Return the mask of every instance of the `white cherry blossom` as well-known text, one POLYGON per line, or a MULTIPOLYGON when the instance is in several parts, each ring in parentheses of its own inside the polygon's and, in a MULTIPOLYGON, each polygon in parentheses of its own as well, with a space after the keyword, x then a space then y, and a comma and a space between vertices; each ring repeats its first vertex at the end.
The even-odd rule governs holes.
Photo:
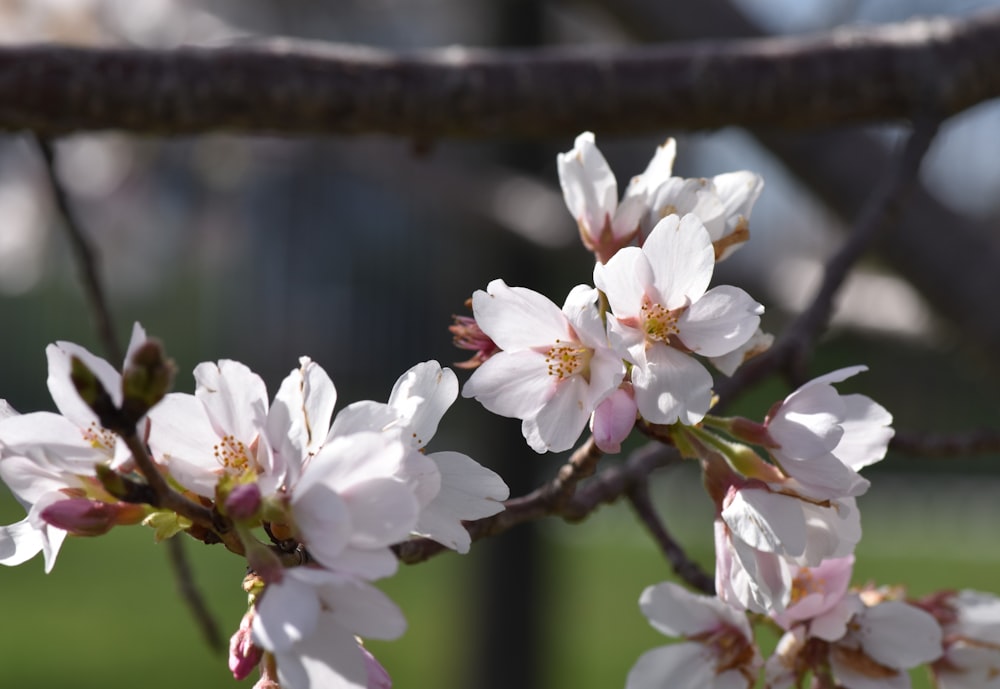
POLYGON ((576 138, 574 148, 557 156, 557 165, 560 182, 567 208, 577 221, 583 243, 589 249, 595 252, 601 262, 607 261, 618 249, 629 244, 638 233, 641 219, 647 214, 649 198, 659 185, 669 178, 675 153, 675 143, 671 138, 657 150, 646 171, 632 179, 619 204, 617 179, 596 145, 593 133, 585 131, 576 138))
MULTIPOLYGON (((72 357, 76 357, 93 373, 117 405, 122 403, 122 374, 110 364, 77 344, 60 341, 45 348, 48 365, 47 385, 59 413, 41 412, 17 414, 5 400, 0 411, 0 477, 27 511, 26 517, 20 521, 0 528, 0 564, 17 565, 43 552, 46 573, 52 569, 67 532, 45 522, 41 513, 53 502, 100 491, 94 479, 98 463, 120 468, 129 462, 131 455, 121 438, 101 426, 97 416, 80 397, 73 384, 70 375, 72 357)), ((137 322, 133 328, 125 361, 147 340, 145 330, 137 322)))
POLYGON ((754 686, 761 662, 746 615, 716 598, 692 593, 671 582, 664 582, 644 590, 640 598, 640 607, 653 627, 666 635, 683 637, 685 641, 650 650, 641 656, 630 671, 626 683, 626 689, 657 689, 667 686, 679 689, 748 689, 754 686))
POLYGON ((858 394, 840 395, 832 385, 867 369, 863 365, 838 370, 819 377, 805 384, 789 395, 770 415, 766 423, 767 433, 777 446, 768 448, 784 473, 792 478, 795 492, 820 500, 861 495, 869 488, 869 482, 858 474, 857 470, 883 459, 894 431, 890 426, 892 417, 885 409, 866 396, 858 394))
POLYGON ((617 389, 626 371, 621 357, 609 347, 605 328, 596 305, 597 291, 581 284, 570 292, 561 310, 543 295, 525 288, 507 286, 502 280, 493 280, 485 291, 477 291, 472 298, 475 317, 481 328, 502 349, 475 370, 462 391, 463 396, 475 398, 494 414, 522 419, 522 433, 535 452, 558 452, 572 448, 596 407, 617 389))
POLYGON ((633 364, 632 379, 638 411, 650 422, 664 424, 680 421, 686 424, 699 423, 709 408, 711 401, 712 377, 691 354, 712 357, 722 356, 742 346, 757 330, 763 308, 741 289, 729 286, 708 287, 714 270, 715 260, 709 235, 697 217, 689 214, 681 218, 673 214, 658 223, 641 248, 625 247, 605 264, 595 266, 594 283, 606 294, 613 315, 608 317, 609 336, 618 353, 633 364))
POLYGON ((309 567, 299 567, 285 571, 280 581, 269 584, 258 599, 252 624, 253 642, 274 655, 282 689, 368 689, 370 662, 358 640, 357 636, 387 640, 398 638, 405 630, 407 624, 397 606, 382 593, 364 581, 341 573, 309 567))
POLYGON ((944 655, 932 665, 937 687, 941 689, 1000 689, 1000 599, 995 594, 969 590, 963 590, 940 596, 929 606, 924 606, 941 621, 944 638, 944 655))

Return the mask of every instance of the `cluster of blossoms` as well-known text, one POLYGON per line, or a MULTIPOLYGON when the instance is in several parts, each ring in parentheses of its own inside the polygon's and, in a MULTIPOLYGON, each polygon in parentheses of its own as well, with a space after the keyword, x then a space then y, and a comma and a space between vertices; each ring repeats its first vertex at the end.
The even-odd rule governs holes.
POLYGON ((617 181, 590 133, 583 133, 572 150, 558 156, 558 170, 566 204, 578 224, 583 244, 596 255, 593 284, 573 287, 561 309, 539 293, 495 280, 471 299, 473 315, 453 325, 457 345, 477 352, 467 367, 476 369, 462 391, 497 414, 521 419, 523 435, 535 452, 560 451, 572 448, 588 422, 598 448, 615 453, 635 428, 677 447, 684 456, 700 461, 706 490, 715 504, 716 596, 696 595, 669 581, 645 590, 639 604, 657 630, 689 640, 643 654, 628 677, 627 689, 663 687, 754 687, 763 669, 769 689, 800 686, 811 676, 815 687, 862 689, 909 687, 907 669, 932 662, 939 686, 971 688, 1000 687, 999 601, 987 595, 976 599, 989 624, 967 624, 950 647, 948 626, 936 620, 968 614, 968 593, 940 600, 939 610, 926 611, 902 600, 902 593, 870 589, 847 593, 855 547, 862 533, 856 500, 870 485, 857 471, 883 459, 893 433, 890 413, 866 395, 841 395, 834 386, 866 369, 860 365, 816 377, 773 406, 763 422, 713 416, 713 378, 701 359, 729 376, 745 361, 769 348, 773 338, 759 329, 763 307, 742 290, 731 286, 709 287, 716 262, 725 259, 749 239, 749 214, 763 186, 760 177, 750 172, 732 172, 709 179, 673 177, 674 140, 660 146, 644 172, 632 179, 619 202, 617 181), (777 651, 765 664, 754 642, 748 612, 786 631, 777 651))
MULTIPOLYGON (((763 306, 736 286, 710 286, 715 266, 749 239, 749 216, 763 184, 749 171, 692 179, 672 176, 675 142, 667 141, 619 199, 617 180, 588 132, 557 160, 565 202, 596 262, 591 282, 572 287, 561 308, 536 291, 494 280, 471 298, 472 313, 451 326, 458 345, 476 353, 463 367, 474 369, 462 392, 497 414, 520 419, 526 443, 538 453, 570 450, 589 423, 596 448, 614 454, 636 429, 698 462, 715 512, 715 595, 694 594, 671 581, 647 588, 639 605, 656 630, 684 640, 642 654, 627 677, 626 689, 748 689, 762 683, 768 689, 907 689, 910 668, 928 664, 940 689, 1000 689, 1000 598, 970 591, 939 593, 914 602, 897 589, 849 587, 861 525, 856 500, 870 485, 858 471, 883 459, 894 432, 890 413, 864 394, 842 394, 834 387, 866 369, 847 367, 809 381, 772 406, 762 421, 714 415, 713 368, 726 376, 770 346, 773 338, 759 329, 763 306), (771 657, 763 659, 751 623, 768 625, 783 634, 771 657)), ((50 572, 66 535, 96 536, 118 525, 143 523, 163 539, 184 532, 207 543, 220 543, 247 560, 249 607, 230 643, 230 669, 239 680, 260 669, 259 689, 379 689, 391 686, 387 672, 363 646, 361 638, 394 639, 405 630, 402 613, 372 582, 396 573, 398 561, 392 546, 418 535, 464 554, 472 542, 464 523, 502 512, 509 489, 497 475, 460 452, 427 452, 427 445, 460 389, 456 374, 431 360, 401 375, 386 402, 358 401, 335 413, 336 389, 323 368, 304 356, 270 399, 263 380, 238 361, 224 360, 195 367, 195 394, 167 393, 174 373, 160 346, 136 324, 122 371, 77 345, 61 342, 48 346, 48 386, 58 411, 19 414, 0 399, 0 477, 26 509, 25 519, 0 529, 0 564, 17 565, 41 553, 50 572)))
POLYGON ((388 676, 358 638, 394 639, 405 630, 405 621, 397 606, 369 582, 394 574, 398 562, 390 546, 414 535, 425 536, 464 554, 471 540, 461 522, 501 512, 509 491, 500 477, 460 452, 425 452, 445 411, 459 394, 456 374, 432 361, 414 366, 397 381, 386 403, 357 401, 333 416, 337 391, 321 366, 303 357, 270 401, 263 380, 244 365, 230 360, 200 364, 195 370, 195 394, 168 393, 149 376, 148 358, 158 358, 159 347, 136 325, 123 374, 78 345, 62 342, 48 346, 49 388, 60 413, 17 414, 5 403, 0 428, 0 476, 28 511, 24 520, 0 529, 0 563, 14 566, 43 551, 46 571, 51 570, 66 534, 97 536, 117 525, 143 523, 155 528, 159 538, 185 531, 209 543, 221 539, 246 558, 252 572, 244 583, 251 605, 231 644, 230 668, 239 680, 259 666, 262 688, 279 683, 286 689, 389 686, 388 676), (153 483, 135 462, 137 440, 169 487, 173 502, 148 492, 153 483), (211 517, 208 524, 194 522, 200 508, 211 517))

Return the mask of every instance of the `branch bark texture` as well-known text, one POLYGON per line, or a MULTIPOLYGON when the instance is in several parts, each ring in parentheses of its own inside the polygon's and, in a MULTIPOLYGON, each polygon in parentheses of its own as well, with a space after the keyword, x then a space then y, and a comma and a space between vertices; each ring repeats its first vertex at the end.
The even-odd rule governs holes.
POLYGON ((810 37, 747 39, 622 48, 595 47, 493 52, 452 48, 407 54, 338 45, 321 46, 285 41, 216 49, 138 50, 35 46, 0 48, 0 130, 31 130, 43 136, 108 129, 163 135, 224 131, 279 134, 342 134, 381 133, 419 138, 570 135, 585 129, 628 134, 737 125, 788 128, 904 119, 929 110, 943 117, 1000 94, 1000 10, 964 19, 932 18, 874 27, 847 27, 810 37))

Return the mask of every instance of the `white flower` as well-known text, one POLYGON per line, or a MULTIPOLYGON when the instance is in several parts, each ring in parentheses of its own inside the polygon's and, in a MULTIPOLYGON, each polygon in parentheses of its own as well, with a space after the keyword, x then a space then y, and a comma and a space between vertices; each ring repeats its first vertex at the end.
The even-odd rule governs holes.
POLYGON ((660 221, 641 248, 627 247, 620 250, 607 264, 595 266, 594 282, 607 296, 613 315, 607 319, 612 343, 621 356, 634 364, 632 378, 637 406, 643 417, 653 423, 670 424, 679 420, 686 424, 698 423, 710 407, 712 376, 691 354, 712 357, 723 356, 744 344, 757 330, 763 307, 738 288, 723 285, 708 290, 715 263, 711 241, 706 230, 696 217, 671 215, 660 221))
POLYGON ((458 396, 458 381, 454 373, 433 360, 416 365, 403 374, 394 385, 387 404, 367 401, 352 404, 337 414, 330 436, 361 431, 396 432, 409 448, 405 470, 400 476, 412 486, 420 504, 420 511, 414 533, 434 540, 461 553, 468 552, 471 541, 462 521, 488 517, 503 510, 503 502, 509 495, 509 489, 499 476, 462 453, 447 451, 425 454, 427 444, 433 437, 444 414, 458 396))
POLYGON ((494 414, 522 419, 522 433, 535 452, 564 451, 573 446, 595 408, 618 388, 626 371, 621 357, 608 346, 606 332, 596 305, 597 291, 584 285, 576 286, 568 296, 562 310, 542 295, 529 289, 508 286, 501 280, 493 280, 485 292, 477 291, 473 297, 473 308, 477 324, 502 349, 475 370, 463 389, 463 396, 475 398, 494 414))
POLYGON ((828 506, 814 504, 793 495, 772 492, 761 484, 754 483, 748 486, 730 488, 716 524, 716 585, 719 597, 732 605, 763 613, 781 613, 790 600, 793 577, 791 565, 818 566, 824 559, 846 557, 852 553, 861 535, 859 512, 852 497, 834 501, 828 506))
POLYGON ((388 546, 407 538, 416 525, 419 503, 410 486, 398 478, 407 450, 398 434, 364 432, 335 437, 325 444, 310 461, 297 482, 289 488, 288 511, 295 531, 313 558, 326 567, 369 579, 392 575, 397 569, 397 560, 388 546))
POLYGON ((944 637, 944 654, 933 666, 937 686, 941 689, 997 689, 1000 685, 1000 598, 993 594, 968 590, 964 590, 944 596, 936 606, 945 609, 943 629, 944 637))
POLYGON ((557 165, 560 182, 567 207, 577 222, 584 245, 597 254, 600 261, 605 262, 620 248, 631 242, 638 232, 641 220, 647 212, 647 201, 659 184, 669 179, 675 152, 674 140, 670 139, 659 148, 644 173, 632 179, 620 204, 618 200, 618 187, 616 179, 607 162, 596 146, 593 133, 585 132, 577 136, 573 150, 557 155, 557 165))
POLYGON ((718 262, 729 256, 749 238, 748 226, 751 208, 763 189, 763 179, 758 175, 744 170, 719 175, 711 179, 673 177, 658 186, 648 201, 649 211, 643 222, 643 229, 648 232, 661 218, 671 214, 682 216, 689 213, 698 217, 709 233, 718 262))
POLYGON ((668 686, 672 689, 732 689, 753 687, 761 662, 746 615, 714 597, 694 594, 671 582, 665 582, 644 590, 640 599, 640 607, 654 628, 669 636, 679 636, 688 640, 648 651, 640 657, 629 673, 625 689, 657 689, 668 686))
POLYGON ((825 637, 814 634, 815 630, 804 624, 795 626, 780 640, 774 655, 766 663, 766 689, 784 689, 793 685, 800 685, 802 677, 809 671, 831 673, 836 685, 845 689, 910 689, 909 670, 939 658, 942 652, 942 630, 933 616, 918 607, 896 600, 886 600, 881 591, 867 590, 859 594, 852 593, 844 596, 830 612, 839 618, 838 624, 829 626, 825 637))
POLYGON ((397 638, 405 631, 406 623, 399 609, 382 593, 362 580, 331 571, 307 567, 284 570, 281 581, 268 584, 257 603, 252 625, 254 642, 274 655, 278 670, 278 678, 283 689, 368 689, 368 662, 364 651, 355 636, 388 640, 397 638))
POLYGON ((862 495, 870 483, 858 474, 857 470, 883 459, 893 432, 890 426, 892 415, 865 395, 840 395, 832 385, 865 370, 865 366, 855 366, 834 371, 808 382, 789 395, 771 414, 766 422, 768 434, 778 447, 768 448, 784 473, 794 479, 790 483, 798 493, 820 500, 862 495))
POLYGON ((195 394, 170 393, 148 413, 150 424, 148 443, 155 458, 167 467, 172 478, 185 488, 201 496, 214 498, 217 482, 225 475, 236 477, 254 474, 264 480, 263 492, 270 493, 277 489, 282 477, 275 465, 271 446, 264 434, 269 408, 266 387, 262 379, 243 364, 232 360, 222 360, 217 363, 206 362, 198 365, 193 373, 197 384, 195 394))
MULTIPOLYGON (((119 468, 129 462, 131 455, 121 438, 101 426, 97 416, 80 397, 73 385, 70 375, 72 357, 76 357, 94 374, 117 406, 122 402, 121 373, 108 363, 77 344, 61 341, 46 347, 49 391, 60 413, 42 412, 18 414, 5 401, 0 410, 0 477, 27 511, 25 519, 0 529, 0 564, 17 565, 43 551, 46 572, 51 571, 67 532, 44 522, 42 511, 54 502, 97 492, 100 488, 91 480, 99 463, 119 468)), ((125 361, 147 340, 145 331, 135 323, 125 361)))
POLYGON ((717 357, 708 357, 714 367, 727 376, 732 376, 743 363, 767 351, 772 345, 775 339, 773 335, 758 328, 752 336, 742 345, 727 354, 717 357))

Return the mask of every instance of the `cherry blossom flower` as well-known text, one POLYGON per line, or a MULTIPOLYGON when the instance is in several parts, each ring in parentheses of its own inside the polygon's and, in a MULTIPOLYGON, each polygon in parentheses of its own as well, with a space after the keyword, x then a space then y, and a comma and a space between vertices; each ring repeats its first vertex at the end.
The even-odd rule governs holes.
POLYGON ((857 470, 883 459, 894 430, 889 426, 893 418, 885 409, 866 396, 858 394, 840 395, 832 385, 865 370, 863 365, 838 370, 819 377, 805 384, 792 393, 772 411, 765 424, 773 446, 768 449, 784 473, 791 477, 795 492, 820 500, 860 495, 867 491, 870 483, 858 474, 857 470))
POLYGON ((522 433, 535 452, 558 452, 572 448, 596 407, 617 389, 624 376, 625 368, 620 356, 609 347, 605 328, 596 305, 597 291, 581 284, 570 291, 562 310, 541 294, 525 288, 507 286, 502 280, 493 280, 484 291, 477 291, 472 299, 476 320, 482 329, 502 350, 476 369, 463 389, 462 396, 475 398, 494 414, 522 419, 522 433))
POLYGON ((781 613, 792 597, 793 566, 818 566, 824 559, 846 557, 852 553, 861 535, 859 512, 852 497, 830 502, 829 506, 815 504, 796 496, 773 492, 760 482, 752 481, 745 485, 730 487, 715 526, 716 564, 716 586, 719 597, 732 605, 761 613, 781 613))
POLYGON ((714 597, 694 594, 671 582, 664 582, 644 590, 640 598, 640 607, 654 628, 666 635, 682 637, 687 640, 648 651, 641 656, 630 671, 626 683, 626 689, 652 689, 667 686, 679 689, 732 689, 753 687, 761 664, 746 615, 714 597))
POLYGON ((941 623, 944 636, 944 655, 932 665, 936 686, 942 689, 997 689, 1000 685, 1000 598, 993 594, 969 590, 946 592, 920 602, 921 607, 931 613, 941 623))
POLYGON ((606 160, 597 147, 593 133, 585 132, 577 136, 573 150, 557 155, 557 165, 560 182, 567 208, 577 221, 584 246, 596 253, 599 261, 604 263, 620 248, 629 244, 638 233, 641 219, 647 213, 647 201, 658 185, 669 178, 675 153, 675 143, 671 138, 657 150, 646 171, 632 179, 620 203, 618 199, 618 183, 606 160))
POLYGON ((214 498, 217 484, 222 477, 260 476, 267 484, 266 494, 277 489, 283 477, 275 465, 272 449, 264 434, 269 408, 266 386, 261 378, 242 363, 230 360, 222 360, 217 363, 205 362, 195 367, 196 394, 171 393, 149 412, 150 428, 147 442, 155 458, 169 469, 170 476, 188 490, 208 498, 214 498))
POLYGON ((420 505, 410 486, 397 477, 407 449, 398 434, 367 432, 335 437, 324 445, 311 460, 299 479, 288 491, 287 508, 290 525, 316 561, 328 568, 370 579, 391 575, 397 569, 397 561, 389 546, 408 537, 415 527, 420 505))
POLYGON ((280 581, 269 583, 257 600, 252 623, 253 643, 274 655, 282 689, 311 689, 317 687, 336 689, 367 689, 371 662, 356 636, 387 640, 398 638, 405 631, 406 623, 397 606, 379 591, 362 580, 337 572, 309 567, 298 567, 285 571, 280 581))
POLYGON ((607 319, 612 344, 621 356, 633 364, 632 378, 638 410, 647 421, 660 424, 699 423, 711 404, 712 375, 690 354, 712 357, 722 356, 742 346, 757 330, 763 307, 738 288, 723 285, 707 290, 714 268, 714 254, 708 233, 696 217, 671 215, 660 221, 641 247, 622 248, 607 264, 595 266, 594 283, 606 294, 613 316, 607 319))
POLYGON ((840 637, 825 639, 817 636, 805 625, 795 626, 782 637, 774 654, 766 663, 766 688, 783 689, 799 683, 807 671, 830 677, 833 685, 846 689, 910 689, 908 670, 940 658, 942 651, 942 631, 934 617, 918 607, 896 600, 887 599, 883 593, 867 589, 859 594, 847 593, 837 607, 838 613, 846 617, 847 622, 826 631, 840 630, 840 637))
POLYGON ((673 177, 658 186, 648 200, 649 211, 643 221, 643 229, 646 233, 662 218, 672 214, 682 216, 689 213, 698 217, 709 233, 717 261, 724 260, 749 239, 749 217, 753 205, 763 189, 763 180, 759 175, 746 171, 737 171, 716 176, 710 179, 673 177))
MULTIPOLYGON (((27 511, 25 519, 0 529, 0 564, 17 565, 43 552, 46 572, 51 571, 67 532, 45 521, 42 513, 54 502, 82 497, 108 498, 93 479, 98 464, 121 468, 129 462, 131 455, 121 438, 102 427, 96 414, 80 397, 70 378, 72 358, 76 357, 95 375, 116 405, 122 405, 122 375, 109 363, 76 344, 60 341, 47 347, 48 374, 47 385, 59 413, 41 412, 18 414, 5 401, 0 415, 0 477, 27 511)), ((136 322, 133 329, 125 361, 146 341, 146 331, 136 322)))

